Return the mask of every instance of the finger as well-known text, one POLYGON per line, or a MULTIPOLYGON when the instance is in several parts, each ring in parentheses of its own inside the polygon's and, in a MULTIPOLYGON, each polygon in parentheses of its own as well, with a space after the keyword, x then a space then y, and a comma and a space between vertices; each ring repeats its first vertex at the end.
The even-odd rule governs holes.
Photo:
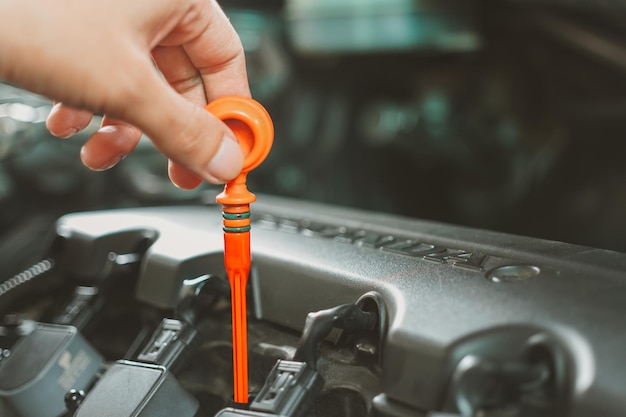
POLYGON ((225 95, 238 95, 250 97, 250 93, 246 71, 244 51, 239 37, 216 2, 211 2, 214 12, 214 17, 208 30, 202 32, 200 36, 194 39, 185 45, 185 49, 192 62, 198 69, 202 78, 207 98, 210 101, 225 95))
POLYGON ((233 133, 219 120, 199 106, 187 100, 167 85, 155 72, 137 80, 137 89, 141 94, 132 94, 125 103, 126 113, 118 116, 144 131, 159 150, 173 161, 204 180, 213 183, 227 182, 237 176, 243 167, 243 155, 233 133))
MULTIPOLYGON (((203 82, 197 69, 190 60, 184 49, 178 46, 161 46, 153 49, 152 54, 153 59, 161 71, 162 75, 174 90, 191 102, 199 106, 205 106, 207 103, 203 82)), ((169 159, 168 166, 168 173, 171 181, 180 188, 185 189, 192 189, 197 187, 201 182, 200 178, 188 170, 169 159)), ((216 183, 222 182, 217 178, 212 178, 209 182, 216 183)))
POLYGON ((227 95, 237 95, 249 97, 250 92, 246 70, 244 51, 239 37, 216 1, 210 1, 208 5, 209 23, 207 28, 196 37, 184 44, 184 48, 192 64, 198 71, 202 79, 206 97, 208 101, 227 95))
MULTIPOLYGON (((197 69, 190 60, 187 54, 183 48, 178 46, 169 47, 165 46, 161 46, 153 49, 152 56, 155 63, 170 86, 189 101, 199 106, 203 106, 207 104, 207 100, 203 82, 197 69)), ((169 159, 168 166, 168 173, 171 181, 178 187, 184 189, 192 189, 197 187, 201 182, 200 178, 188 170, 169 159)), ((213 183, 223 182, 216 178, 211 178, 209 181, 213 183)))
POLYGON ((192 102, 200 106, 207 105, 207 99, 204 88, 203 81, 197 69, 192 63, 184 49, 180 46, 157 46, 152 51, 152 56, 155 63, 168 83, 180 94, 192 102))
POLYGON ((141 131, 133 126, 118 120, 105 116, 102 122, 101 128, 91 136, 87 142, 82 147, 80 156, 83 164, 93 170, 105 170, 114 166, 135 148, 141 137, 141 131))
POLYGON ((70 107, 60 102, 55 102, 46 120, 46 126, 52 135, 61 138, 67 138, 79 132, 88 126, 91 121, 93 115, 90 111, 70 107))
MULTIPOLYGON (((179 165, 169 159, 168 164, 168 171, 169 177, 173 184, 180 188, 185 189, 191 189, 195 188, 200 184, 202 180, 195 175, 179 165)), ((216 178, 214 182, 219 182, 216 178)))

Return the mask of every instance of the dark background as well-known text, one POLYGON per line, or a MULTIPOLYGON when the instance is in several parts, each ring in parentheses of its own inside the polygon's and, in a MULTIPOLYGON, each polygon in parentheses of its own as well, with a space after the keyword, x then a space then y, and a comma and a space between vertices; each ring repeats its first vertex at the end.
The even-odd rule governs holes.
MULTIPOLYGON (((626 168, 624 163, 626 122, 626 1, 416 1, 409 0, 309 1, 221 1, 223 5, 246 47, 252 93, 271 112, 276 128, 275 145, 267 161, 248 178, 250 190, 544 238, 626 252, 626 168)), ((165 160, 145 141, 137 151, 108 172, 92 173, 80 164, 78 153, 87 133, 68 141, 51 139, 43 126, 50 102, 0 83, 0 264, 6 277, 33 261, 47 245, 46 236, 55 219, 63 213, 93 209, 166 204, 205 204, 217 190, 206 185, 192 192, 175 189, 167 180, 165 160)))

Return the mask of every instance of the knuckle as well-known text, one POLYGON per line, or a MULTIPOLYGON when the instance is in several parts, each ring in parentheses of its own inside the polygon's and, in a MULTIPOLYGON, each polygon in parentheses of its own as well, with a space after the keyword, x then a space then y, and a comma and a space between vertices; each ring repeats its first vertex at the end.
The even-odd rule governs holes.
POLYGON ((199 74, 196 71, 196 73, 188 77, 170 81, 170 85, 179 93, 184 95, 190 92, 199 87, 203 86, 202 80, 199 74))

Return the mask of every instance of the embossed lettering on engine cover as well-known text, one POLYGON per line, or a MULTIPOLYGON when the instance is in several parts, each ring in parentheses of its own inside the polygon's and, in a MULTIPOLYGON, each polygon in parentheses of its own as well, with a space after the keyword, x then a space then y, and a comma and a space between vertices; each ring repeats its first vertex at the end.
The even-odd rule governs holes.
POLYGON ((256 225, 268 229, 291 233, 299 233, 304 235, 321 237, 355 245, 418 258, 434 262, 450 265, 480 272, 484 271, 485 264, 489 256, 480 253, 464 250, 444 247, 414 239, 386 234, 365 230, 312 222, 306 219, 297 220, 277 217, 269 215, 264 215, 260 218, 255 220, 256 225))

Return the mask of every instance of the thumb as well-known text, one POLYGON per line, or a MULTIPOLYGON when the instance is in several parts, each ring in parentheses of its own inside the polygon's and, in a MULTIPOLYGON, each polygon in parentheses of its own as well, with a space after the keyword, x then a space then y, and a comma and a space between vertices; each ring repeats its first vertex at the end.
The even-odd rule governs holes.
POLYGON ((172 161, 209 183, 224 183, 234 178, 241 172, 243 165, 243 154, 235 136, 225 124, 203 108, 187 100, 158 79, 153 85, 141 90, 147 93, 140 99, 140 103, 127 111, 125 119, 143 131, 152 141, 157 149, 172 161))

